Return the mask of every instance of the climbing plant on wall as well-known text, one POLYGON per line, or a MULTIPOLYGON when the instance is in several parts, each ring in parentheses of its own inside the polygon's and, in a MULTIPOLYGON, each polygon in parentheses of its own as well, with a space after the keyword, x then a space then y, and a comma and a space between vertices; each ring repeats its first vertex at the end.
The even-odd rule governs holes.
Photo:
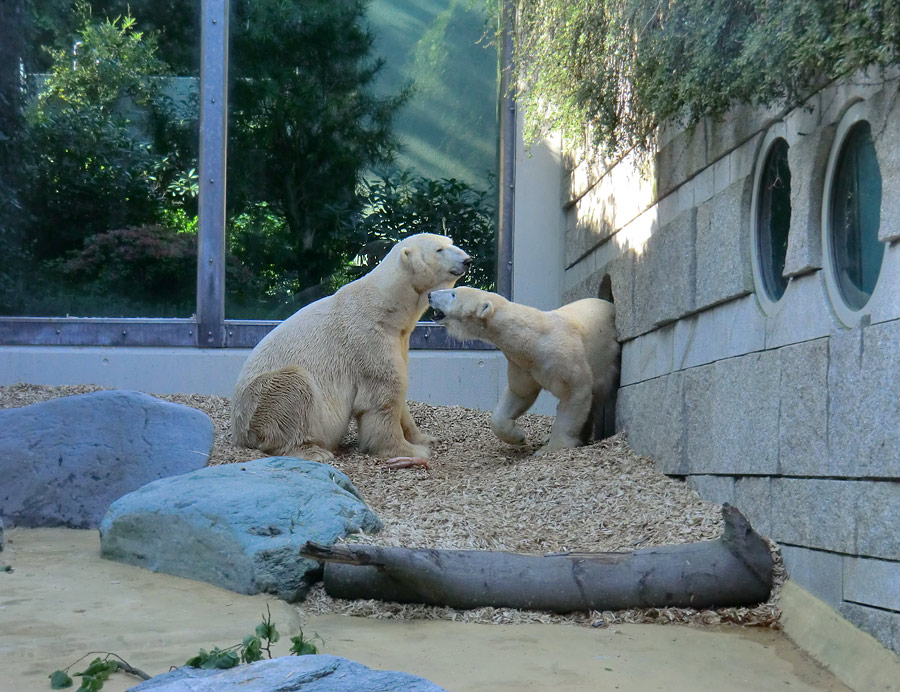
POLYGON ((533 141, 550 131, 561 131, 569 143, 616 154, 634 148, 648 150, 656 125, 677 118, 691 125, 705 117, 721 115, 734 103, 795 105, 816 88, 860 68, 883 66, 897 62, 900 51, 900 4, 895 0, 794 0, 786 3, 769 0, 519 0, 517 6, 515 50, 520 104, 526 119, 526 139, 533 141))

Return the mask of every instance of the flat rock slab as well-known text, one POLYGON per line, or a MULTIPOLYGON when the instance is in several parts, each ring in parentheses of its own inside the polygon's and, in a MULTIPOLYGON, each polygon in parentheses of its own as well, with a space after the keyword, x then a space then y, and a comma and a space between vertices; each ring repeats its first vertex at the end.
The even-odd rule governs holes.
POLYGON ((102 391, 60 398, 23 407, 0 410, 0 513, 11 526, 44 527, 97 528, 111 503, 120 497, 154 480, 205 467, 213 445, 214 429, 211 419, 201 411, 134 391, 102 391))
POLYGON ((374 670, 354 661, 330 655, 306 655, 274 658, 225 670, 206 670, 183 667, 153 678, 129 689, 128 692, 227 692, 231 691, 278 692, 395 692, 447 692, 443 689, 423 678, 402 672, 374 670))
POLYGON ((309 540, 330 544, 342 536, 361 530, 371 533, 381 529, 381 522, 365 503, 347 476, 326 464, 289 457, 272 457, 248 462, 208 467, 185 475, 156 481, 119 499, 111 506, 100 527, 101 556, 156 571, 207 582, 244 594, 273 593, 290 602, 304 597, 310 585, 321 577, 321 565, 316 561, 299 557, 299 548, 309 540))

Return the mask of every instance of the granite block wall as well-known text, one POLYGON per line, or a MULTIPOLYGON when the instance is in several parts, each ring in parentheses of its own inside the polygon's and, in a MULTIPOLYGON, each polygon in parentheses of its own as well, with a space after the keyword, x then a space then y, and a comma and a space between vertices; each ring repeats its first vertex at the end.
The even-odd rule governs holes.
POLYGON ((629 159, 594 168, 585 162, 573 167, 564 186, 566 265, 564 300, 595 295, 603 276, 610 276, 623 352, 616 421, 637 451, 653 457, 664 472, 682 478, 708 500, 736 504, 760 531, 779 542, 791 577, 892 650, 900 652, 900 213, 900 92, 896 82, 868 74, 826 88, 796 110, 737 108, 721 120, 686 129, 673 126, 661 130, 656 157, 641 180, 629 159), (822 224, 828 165, 850 108, 862 109, 872 129, 883 189, 878 239, 884 244, 884 256, 875 290, 863 310, 850 316, 835 301, 822 224), (784 273, 788 287, 779 301, 763 300, 753 256, 754 194, 760 160, 773 136, 786 138, 791 176, 791 217, 784 273))

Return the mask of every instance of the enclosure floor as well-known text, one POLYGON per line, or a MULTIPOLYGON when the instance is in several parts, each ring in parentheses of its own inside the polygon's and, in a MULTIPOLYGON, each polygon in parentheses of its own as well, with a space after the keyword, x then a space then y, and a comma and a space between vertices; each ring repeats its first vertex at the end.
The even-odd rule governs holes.
MULTIPOLYGON (((0 692, 35 692, 49 689, 48 675, 91 651, 110 651, 122 655, 130 664, 155 675, 181 664, 200 649, 233 644, 255 628, 268 604, 282 637, 273 652, 283 656, 301 625, 306 635, 319 634, 321 652, 348 657, 374 668, 400 670, 423 676, 453 692, 484 690, 624 691, 750 690, 835 691, 848 689, 807 657, 777 630, 733 627, 699 628, 680 625, 612 625, 600 628, 559 624, 494 625, 441 621, 368 619, 335 614, 300 616, 295 608, 267 596, 242 596, 212 586, 100 559, 98 532, 61 529, 7 529, 7 547, 0 555, 0 566, 10 565, 13 572, 0 572, 0 692)), ((122 692, 137 682, 117 673, 104 685, 104 692, 122 692)))

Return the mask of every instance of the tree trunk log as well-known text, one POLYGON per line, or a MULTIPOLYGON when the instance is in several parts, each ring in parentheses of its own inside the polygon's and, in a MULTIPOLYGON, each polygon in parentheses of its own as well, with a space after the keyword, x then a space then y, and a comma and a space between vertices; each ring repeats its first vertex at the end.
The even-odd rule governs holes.
POLYGON ((308 542, 301 550, 301 556, 326 562, 323 579, 327 594, 346 599, 369 599, 446 606, 463 609, 490 606, 552 611, 560 613, 591 610, 618 610, 639 607, 679 607, 706 608, 757 604, 768 599, 772 584, 773 560, 768 544, 753 529, 736 507, 723 506, 724 532, 717 540, 638 550, 630 553, 568 553, 539 556, 490 551, 427 550, 359 545, 326 546, 308 542))

